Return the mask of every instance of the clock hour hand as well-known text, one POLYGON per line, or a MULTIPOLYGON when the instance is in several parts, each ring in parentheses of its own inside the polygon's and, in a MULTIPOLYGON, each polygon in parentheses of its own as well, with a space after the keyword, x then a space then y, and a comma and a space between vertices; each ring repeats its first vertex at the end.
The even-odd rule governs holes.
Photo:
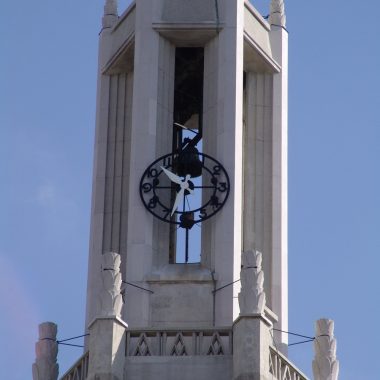
POLYGON ((178 207, 182 202, 184 197, 185 189, 183 186, 177 194, 176 197, 173 207, 173 208, 171 212, 171 217, 177 209, 178 207))
POLYGON ((185 179, 186 180, 181 181, 181 185, 180 183, 181 188, 177 193, 173 208, 171 213, 171 217, 177 209, 178 207, 181 203, 186 194, 193 194, 194 192, 194 190, 189 187, 189 183, 190 175, 187 175, 185 179))

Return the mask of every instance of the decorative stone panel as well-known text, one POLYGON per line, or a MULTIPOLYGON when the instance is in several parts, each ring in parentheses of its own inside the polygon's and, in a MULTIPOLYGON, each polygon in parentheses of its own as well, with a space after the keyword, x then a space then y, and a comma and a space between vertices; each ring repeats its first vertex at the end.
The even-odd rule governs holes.
POLYGON ((219 329, 215 330, 212 329, 208 330, 147 330, 143 331, 135 330, 127 330, 127 343, 126 356, 191 356, 195 355, 204 356, 220 356, 232 354, 232 331, 229 329, 219 329))

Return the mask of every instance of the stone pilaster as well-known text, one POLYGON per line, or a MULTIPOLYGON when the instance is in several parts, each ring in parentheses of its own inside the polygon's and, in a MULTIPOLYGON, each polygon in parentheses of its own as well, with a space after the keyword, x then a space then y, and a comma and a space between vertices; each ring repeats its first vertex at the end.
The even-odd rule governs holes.
POLYGON ((313 368, 314 380, 338 380, 339 368, 339 363, 336 357, 336 340, 334 336, 334 321, 327 319, 321 319, 316 322, 315 328, 316 332, 314 344, 315 357, 313 361, 313 368))
POLYGON ((57 325, 51 322, 46 322, 39 325, 39 341, 35 344, 36 358, 35 362, 32 367, 33 376, 33 380, 57 380, 58 376, 58 367, 57 360, 58 348, 58 344, 56 339, 57 331, 57 325))
MULTIPOLYGON (((106 205, 106 188, 107 180, 110 175, 107 171, 107 162, 109 147, 108 137, 110 129, 110 123, 111 91, 112 84, 110 75, 106 75, 103 71, 105 66, 111 57, 112 41, 112 27, 118 18, 117 11, 117 0, 105 0, 104 13, 102 20, 102 28, 99 37, 98 66, 97 94, 96 105, 96 124, 94 154, 92 193, 90 239, 87 290, 86 321, 86 327, 97 315, 97 298, 102 286, 99 280, 99 269, 101 266, 104 240, 106 205)), ((88 350, 88 338, 85 338, 85 349, 88 350)))
POLYGON ((103 287, 99 295, 98 304, 98 311, 96 319, 89 325, 88 329, 90 334, 89 343, 89 365, 88 380, 123 380, 125 356, 125 331, 128 325, 120 319, 122 304, 121 289, 120 256, 116 253, 112 252, 103 254, 102 262, 102 283, 103 287))
MULTIPOLYGON (((273 107, 272 120, 273 124, 272 145, 272 165, 273 171, 272 184, 273 188, 272 193, 272 247, 273 251, 272 262, 272 271, 271 275, 272 283, 271 309, 280 319, 276 326, 279 330, 288 331, 288 33, 284 27, 285 21, 284 5, 282 0, 272 0, 270 21, 271 25, 270 40, 273 57, 281 68, 281 72, 273 75, 273 107)), ((276 331, 274 337, 281 352, 286 355, 287 351, 288 335, 282 332, 276 331)))
POLYGON ((125 345, 126 337, 125 330, 129 326, 119 318, 115 317, 99 317, 89 326, 90 339, 89 337, 89 367, 87 380, 123 380, 125 356, 125 345))
POLYGON ((234 322, 233 331, 233 380, 271 380, 273 377, 269 370, 269 357, 270 353, 269 348, 272 341, 270 332, 271 322, 261 315, 251 315, 249 316, 241 316, 234 322))

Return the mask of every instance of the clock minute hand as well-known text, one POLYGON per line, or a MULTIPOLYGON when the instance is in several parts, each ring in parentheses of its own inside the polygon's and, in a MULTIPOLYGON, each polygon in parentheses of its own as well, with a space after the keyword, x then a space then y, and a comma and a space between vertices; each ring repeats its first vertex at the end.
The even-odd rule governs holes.
POLYGON ((169 178, 171 181, 177 184, 181 184, 182 182, 181 178, 165 168, 161 166, 161 168, 164 172, 169 178))

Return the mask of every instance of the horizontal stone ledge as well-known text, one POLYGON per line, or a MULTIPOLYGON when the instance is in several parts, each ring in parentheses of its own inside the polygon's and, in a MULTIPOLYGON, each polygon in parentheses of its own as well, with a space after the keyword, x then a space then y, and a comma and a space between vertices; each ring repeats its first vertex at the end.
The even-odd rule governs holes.
POLYGON ((232 326, 227 327, 199 327, 193 328, 185 327, 165 328, 145 327, 127 328, 127 332, 132 333, 171 333, 209 333, 211 334, 216 332, 220 334, 227 334, 232 333, 232 326))
POLYGON ((183 283, 187 282, 196 283, 212 283, 213 279, 210 270, 204 268, 199 264, 168 264, 153 271, 145 276, 144 280, 149 283, 183 283))

